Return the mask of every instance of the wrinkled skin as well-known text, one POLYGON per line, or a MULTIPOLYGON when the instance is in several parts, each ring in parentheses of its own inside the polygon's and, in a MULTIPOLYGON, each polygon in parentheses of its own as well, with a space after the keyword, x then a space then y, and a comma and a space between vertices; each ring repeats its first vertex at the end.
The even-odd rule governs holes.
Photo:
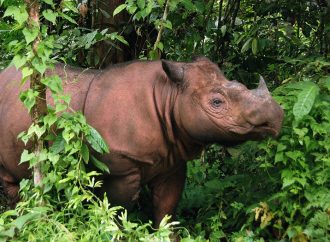
MULTIPOLYGON (((71 106, 76 110, 81 110, 85 115, 89 123, 99 131, 109 145, 111 152, 99 158, 109 167, 112 174, 103 176, 104 184, 99 193, 107 192, 112 203, 122 205, 130 209, 137 200, 141 186, 145 184, 149 186, 152 192, 154 221, 157 226, 165 214, 174 214, 178 202, 184 186, 186 174, 186 162, 199 156, 205 146, 212 143, 227 145, 234 145, 245 141, 262 139, 269 135, 277 136, 280 131, 283 115, 282 109, 271 97, 262 79, 257 89, 249 90, 243 85, 235 81, 227 81, 216 65, 203 56, 190 63, 184 63, 165 61, 143 62, 134 62, 116 66, 102 71, 84 71, 67 67, 64 75, 63 66, 58 66, 54 71, 64 79, 66 92, 72 95, 71 106)), ((20 154, 25 146, 16 138, 19 133, 28 128, 31 122, 27 112, 18 99, 19 85, 21 74, 13 68, 9 68, 0 74, 0 177, 7 194, 13 201, 17 198, 18 184, 21 179, 30 176, 30 172, 25 165, 18 165, 20 154)))

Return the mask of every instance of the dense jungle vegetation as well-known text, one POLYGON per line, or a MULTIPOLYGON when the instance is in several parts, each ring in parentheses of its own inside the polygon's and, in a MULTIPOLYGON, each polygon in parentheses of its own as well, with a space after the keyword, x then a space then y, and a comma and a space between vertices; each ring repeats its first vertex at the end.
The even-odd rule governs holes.
MULTIPOLYGON (((35 136, 44 140, 52 140, 53 144, 48 150, 43 146, 39 153, 24 151, 20 162, 30 162, 31 168, 42 164, 43 180, 39 186, 28 180, 21 181, 21 201, 15 209, 9 210, 2 198, 0 222, 0 239, 10 241, 167 241, 175 235, 185 241, 330 241, 330 0, 157 0, 96 1, 46 0, 0 0, 0 69, 4 69, 11 63, 22 69, 24 82, 35 73, 41 75, 57 61, 84 67, 100 68, 112 64, 134 59, 165 59, 188 61, 195 55, 205 55, 218 64, 229 79, 238 80, 250 87, 255 87, 260 74, 265 78, 274 98, 279 102, 285 111, 285 119, 280 137, 259 142, 248 142, 237 147, 226 148, 213 145, 205 151, 200 159, 189 162, 187 183, 178 211, 177 223, 164 218, 159 230, 153 230, 148 211, 143 210, 143 201, 135 213, 124 212, 117 207, 111 207, 106 198, 95 197, 91 189, 100 185, 94 178, 101 172, 107 172, 105 166, 90 155, 87 143, 98 152, 107 152, 107 147, 95 129, 89 126, 81 113, 63 113, 62 117, 55 114, 68 108, 70 98, 64 95, 60 81, 57 77, 43 79, 43 84, 52 91, 55 103, 44 116, 19 137, 26 141, 35 136), (29 16, 31 8, 40 8, 40 15, 34 23, 29 16), (87 173, 84 168, 90 160, 99 170, 87 173), (54 124, 59 132, 56 137, 48 132, 54 124)), ((29 110, 35 107, 37 91, 30 89, 20 94, 20 98, 29 110)))

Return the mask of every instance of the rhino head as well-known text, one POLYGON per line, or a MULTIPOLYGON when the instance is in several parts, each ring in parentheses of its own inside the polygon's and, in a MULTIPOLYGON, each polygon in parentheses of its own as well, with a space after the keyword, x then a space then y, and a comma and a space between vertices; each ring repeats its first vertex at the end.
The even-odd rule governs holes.
POLYGON ((242 84, 236 81, 228 81, 217 66, 204 56, 196 59, 191 63, 182 63, 178 62, 162 61, 163 68, 169 78, 179 86, 179 95, 177 95, 174 111, 174 115, 180 129, 184 130, 187 136, 201 144, 219 143, 225 145, 235 145, 247 140, 255 140, 262 139, 268 136, 276 136, 279 134, 284 114, 282 108, 272 98, 262 77, 260 79, 259 85, 256 89, 250 90, 242 84))

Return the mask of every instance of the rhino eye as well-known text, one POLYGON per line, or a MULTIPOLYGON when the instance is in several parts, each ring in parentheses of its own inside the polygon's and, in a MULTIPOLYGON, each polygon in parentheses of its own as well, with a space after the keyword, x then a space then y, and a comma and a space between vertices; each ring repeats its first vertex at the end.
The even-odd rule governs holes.
POLYGON ((216 108, 220 107, 222 103, 223 103, 221 99, 217 98, 213 99, 211 102, 212 106, 216 108))

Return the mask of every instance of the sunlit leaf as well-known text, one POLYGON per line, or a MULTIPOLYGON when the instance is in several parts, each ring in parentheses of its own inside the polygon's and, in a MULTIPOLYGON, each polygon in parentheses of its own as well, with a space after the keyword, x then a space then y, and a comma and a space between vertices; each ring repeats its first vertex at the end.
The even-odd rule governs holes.
POLYGON ((319 87, 315 84, 311 82, 309 83, 312 85, 308 85, 303 89, 302 89, 298 95, 298 98, 296 102, 293 107, 293 113, 296 119, 298 120, 309 113, 313 106, 315 99, 317 96, 319 92, 319 87))
POLYGON ((33 153, 29 153, 28 150, 24 150, 21 155, 20 162, 21 163, 26 162, 30 160, 35 157, 35 154, 33 153))
POLYGON ((40 30, 36 27, 30 28, 28 28, 27 27, 23 29, 22 32, 25 38, 26 42, 26 44, 28 44, 32 42, 37 38, 39 31, 40 30))
POLYGON ((10 16, 11 16, 21 25, 28 20, 28 14, 26 10, 25 6, 22 5, 18 6, 10 5, 6 10, 3 17, 10 16))
POLYGON ((118 14, 126 8, 128 6, 126 4, 122 4, 118 6, 113 12, 113 16, 117 15, 118 14))
POLYGON ((12 61, 12 62, 15 66, 17 70, 18 69, 22 67, 24 64, 25 66, 25 64, 27 60, 25 56, 22 56, 18 54, 16 55, 15 55, 12 61))
POLYGON ((50 9, 46 9, 48 10, 44 10, 42 13, 45 18, 46 19, 54 24, 56 23, 56 19, 58 15, 58 13, 54 12, 50 9))
POLYGON ((98 131, 93 128, 94 127, 89 126, 91 131, 90 135, 86 136, 86 138, 87 140, 94 150, 100 153, 109 153, 109 149, 107 144, 105 142, 101 136, 98 132, 98 131))

